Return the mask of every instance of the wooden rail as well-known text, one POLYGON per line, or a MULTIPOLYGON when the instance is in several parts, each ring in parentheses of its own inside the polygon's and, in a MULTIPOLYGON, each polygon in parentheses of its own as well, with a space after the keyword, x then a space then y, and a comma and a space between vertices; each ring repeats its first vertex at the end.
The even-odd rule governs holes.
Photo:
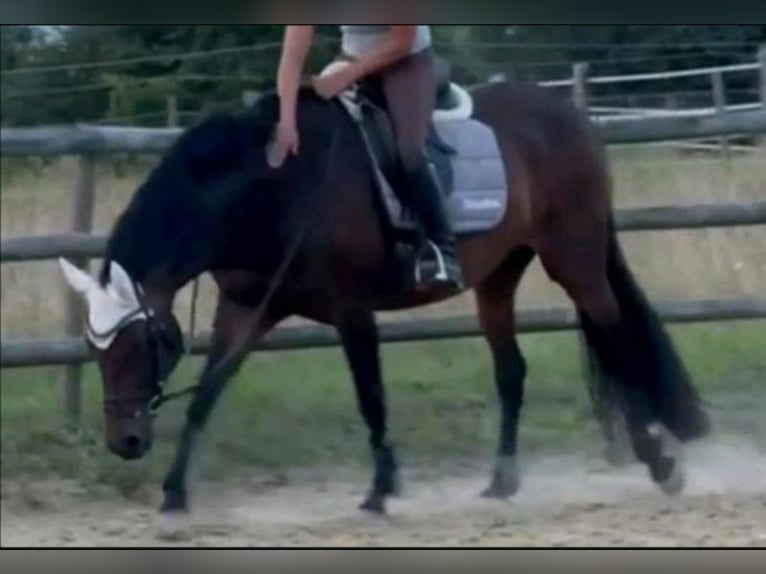
MULTIPOLYGON (((646 207, 616 210, 615 215, 617 229, 621 231, 647 231, 761 225, 766 224, 766 200, 748 203, 708 204, 646 207)), ((68 233, 40 236, 11 237, 0 241, 0 260, 4 263, 55 259, 59 257, 79 259, 101 258, 105 252, 107 238, 104 234, 94 235, 83 233, 68 233)))
MULTIPOLYGON (((92 361, 93 356, 82 337, 44 340, 3 342, 0 346, 0 367, 27 367, 51 365, 79 365, 92 361)), ((655 307, 664 321, 671 323, 692 323, 766 318, 766 300, 756 299, 732 299, 728 300, 694 301, 669 301, 656 303, 655 307)), ((398 343, 475 337, 482 334, 475 316, 382 322, 380 326, 380 341, 387 343, 398 343)), ((279 328, 253 348, 258 351, 282 351, 315 348, 334 347, 340 343, 334 329, 321 326, 279 328)), ((571 330, 578 326, 577 314, 571 308, 518 310, 518 333, 554 332, 571 330)), ((209 349, 210 335, 206 334, 195 339, 190 347, 193 355, 204 354, 209 349)))
MULTIPOLYGON (((176 128, 139 128, 104 126, 76 126, 69 127, 1 128, 0 133, 0 149, 3 156, 29 156, 84 155, 118 153, 155 154, 165 152, 176 140, 183 130, 176 128)), ((668 140, 680 140, 729 135, 745 135, 766 133, 766 108, 728 113, 724 115, 712 114, 706 116, 629 119, 596 119, 596 126, 600 131, 605 142, 611 144, 640 143, 668 140)), ((579 97, 586 97, 584 93, 579 97)))

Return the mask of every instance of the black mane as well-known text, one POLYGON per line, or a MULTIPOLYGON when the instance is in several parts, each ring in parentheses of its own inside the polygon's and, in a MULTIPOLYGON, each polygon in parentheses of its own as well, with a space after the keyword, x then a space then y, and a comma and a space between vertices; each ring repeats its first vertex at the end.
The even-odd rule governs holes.
MULTIPOLYGON (((100 276, 102 284, 108 282, 109 263, 114 260, 120 263, 135 281, 142 281, 150 272, 165 271, 176 277, 203 272, 222 236, 223 215, 230 212, 244 194, 250 203, 256 195, 264 204, 255 209, 248 205, 248 212, 261 213, 274 219, 273 204, 279 193, 246 194, 240 193, 262 181, 276 186, 281 176, 266 165, 264 149, 269 141, 278 118, 279 100, 273 92, 262 97, 252 108, 240 112, 219 114, 207 118, 185 132, 165 155, 136 192, 126 209, 117 220, 108 243, 107 252, 100 276)), ((328 104, 304 89, 301 94, 301 105, 317 104, 326 108, 328 104)), ((268 218, 261 224, 270 225, 268 218)))

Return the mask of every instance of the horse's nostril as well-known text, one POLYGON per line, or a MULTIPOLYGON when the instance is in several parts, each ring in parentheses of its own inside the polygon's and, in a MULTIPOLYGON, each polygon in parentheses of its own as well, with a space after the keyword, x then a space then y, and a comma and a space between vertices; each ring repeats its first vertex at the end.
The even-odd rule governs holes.
POLYGON ((132 436, 128 436, 125 440, 125 444, 129 450, 135 450, 139 447, 141 442, 139 438, 131 435, 132 436))

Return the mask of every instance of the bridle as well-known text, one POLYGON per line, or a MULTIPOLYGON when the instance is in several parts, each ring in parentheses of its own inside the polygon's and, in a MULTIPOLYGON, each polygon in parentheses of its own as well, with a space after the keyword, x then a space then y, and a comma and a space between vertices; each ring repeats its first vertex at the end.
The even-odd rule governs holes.
MULTIPOLYGON (((143 319, 145 326, 145 333, 147 344, 152 350, 153 368, 150 374, 154 391, 151 396, 146 395, 128 396, 104 399, 104 406, 106 410, 128 403, 139 402, 146 405, 133 413, 132 418, 138 419, 145 415, 156 417, 161 406, 169 401, 189 395, 197 390, 197 385, 172 393, 165 393, 165 386, 170 375, 181 358, 192 350, 190 342, 185 344, 182 335, 174 323, 174 333, 169 333, 161 326, 156 314, 147 302, 145 294, 141 286, 131 279, 132 285, 139 307, 128 314, 107 331, 100 332, 95 329, 87 317, 85 325, 90 336, 96 339, 106 339, 114 336, 128 325, 143 319)), ((199 281, 195 281, 192 309, 192 337, 199 281)))

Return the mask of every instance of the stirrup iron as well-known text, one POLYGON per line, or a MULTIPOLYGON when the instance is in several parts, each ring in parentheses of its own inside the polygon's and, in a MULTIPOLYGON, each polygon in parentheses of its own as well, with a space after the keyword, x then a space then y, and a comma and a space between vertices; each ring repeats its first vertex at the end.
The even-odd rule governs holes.
MULTIPOLYGON (((436 244, 432 240, 427 240, 428 245, 434 253, 437 265, 437 272, 432 279, 436 281, 446 282, 449 280, 449 276, 447 272, 446 263, 443 254, 436 244)), ((415 266, 415 278, 416 284, 422 283, 422 275, 421 266, 423 262, 421 258, 419 258, 415 266)))

